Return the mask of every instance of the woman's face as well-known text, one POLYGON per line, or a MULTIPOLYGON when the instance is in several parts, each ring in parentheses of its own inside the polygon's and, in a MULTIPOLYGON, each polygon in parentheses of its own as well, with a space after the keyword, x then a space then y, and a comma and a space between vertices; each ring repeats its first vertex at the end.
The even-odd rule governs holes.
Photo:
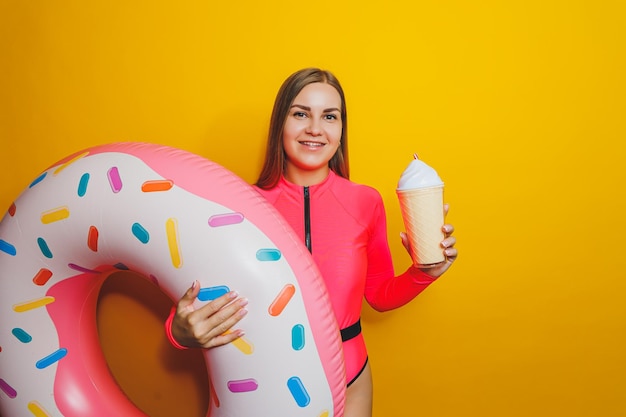
POLYGON ((341 106, 342 105, 340 95, 334 87, 325 83, 312 83, 303 88, 295 98, 287 116, 283 131, 283 145, 286 155, 286 166, 285 177, 292 182, 302 185, 309 185, 323 180, 327 176, 329 169, 328 163, 338 149, 342 133, 341 106), (307 184, 300 184, 299 180, 306 178, 307 184))

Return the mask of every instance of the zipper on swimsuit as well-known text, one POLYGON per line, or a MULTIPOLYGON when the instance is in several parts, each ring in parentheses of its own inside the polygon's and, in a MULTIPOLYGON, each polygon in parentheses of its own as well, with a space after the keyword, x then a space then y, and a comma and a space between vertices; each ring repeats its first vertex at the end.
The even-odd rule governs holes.
POLYGON ((309 187, 304 185, 304 217, 305 239, 305 244, 309 251, 312 252, 311 239, 310 211, 310 200, 309 187))

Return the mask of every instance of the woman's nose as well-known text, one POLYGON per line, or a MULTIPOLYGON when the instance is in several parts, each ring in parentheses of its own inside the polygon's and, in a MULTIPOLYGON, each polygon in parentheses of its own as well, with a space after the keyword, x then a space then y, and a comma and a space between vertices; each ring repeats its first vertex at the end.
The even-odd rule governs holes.
POLYGON ((309 124, 308 126, 307 133, 313 136, 317 136, 321 135, 322 131, 320 122, 319 120, 315 118, 311 118, 310 120, 309 118, 309 124))

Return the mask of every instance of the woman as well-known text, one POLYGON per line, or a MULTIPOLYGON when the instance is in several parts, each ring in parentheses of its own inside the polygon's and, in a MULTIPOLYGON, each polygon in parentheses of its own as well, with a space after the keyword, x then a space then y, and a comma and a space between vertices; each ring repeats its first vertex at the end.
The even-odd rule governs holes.
MULTIPOLYGON (((387 239, 386 218, 381 195, 372 188, 349 181, 347 149, 347 117, 344 93, 337 79, 329 72, 312 67, 294 73, 282 85, 277 95, 272 114, 264 165, 256 185, 260 193, 275 206, 306 244, 325 281, 342 336, 347 377, 345 417, 370 417, 372 412, 372 385, 371 372, 359 321, 363 296, 377 311, 390 310, 406 304, 446 271, 457 257, 452 225, 443 225, 445 237, 441 244, 447 260, 425 272, 412 265, 400 276, 395 276, 387 239)), ((240 329, 225 333, 246 314, 246 299, 237 299, 236 293, 230 293, 194 311, 192 303, 200 290, 196 281, 180 300, 166 327, 174 345, 209 348, 226 344, 244 334, 240 329)), ((408 249, 407 235, 402 234, 403 245, 408 249)))

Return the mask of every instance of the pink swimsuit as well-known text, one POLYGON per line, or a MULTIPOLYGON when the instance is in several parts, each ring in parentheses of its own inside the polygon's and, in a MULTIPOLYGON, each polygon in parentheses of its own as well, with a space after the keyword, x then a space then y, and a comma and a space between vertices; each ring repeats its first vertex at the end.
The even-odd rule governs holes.
POLYGON ((282 178, 278 185, 270 190, 258 189, 269 202, 274 205, 296 232, 306 243, 326 283, 337 320, 342 332, 348 385, 358 377, 367 363, 367 350, 360 329, 362 295, 375 310, 382 311, 398 308, 410 301, 434 281, 432 277, 414 268, 409 268, 403 275, 395 276, 387 238, 386 217, 381 196, 375 189, 349 181, 331 171, 328 177, 322 183, 308 187, 297 186, 282 178))

